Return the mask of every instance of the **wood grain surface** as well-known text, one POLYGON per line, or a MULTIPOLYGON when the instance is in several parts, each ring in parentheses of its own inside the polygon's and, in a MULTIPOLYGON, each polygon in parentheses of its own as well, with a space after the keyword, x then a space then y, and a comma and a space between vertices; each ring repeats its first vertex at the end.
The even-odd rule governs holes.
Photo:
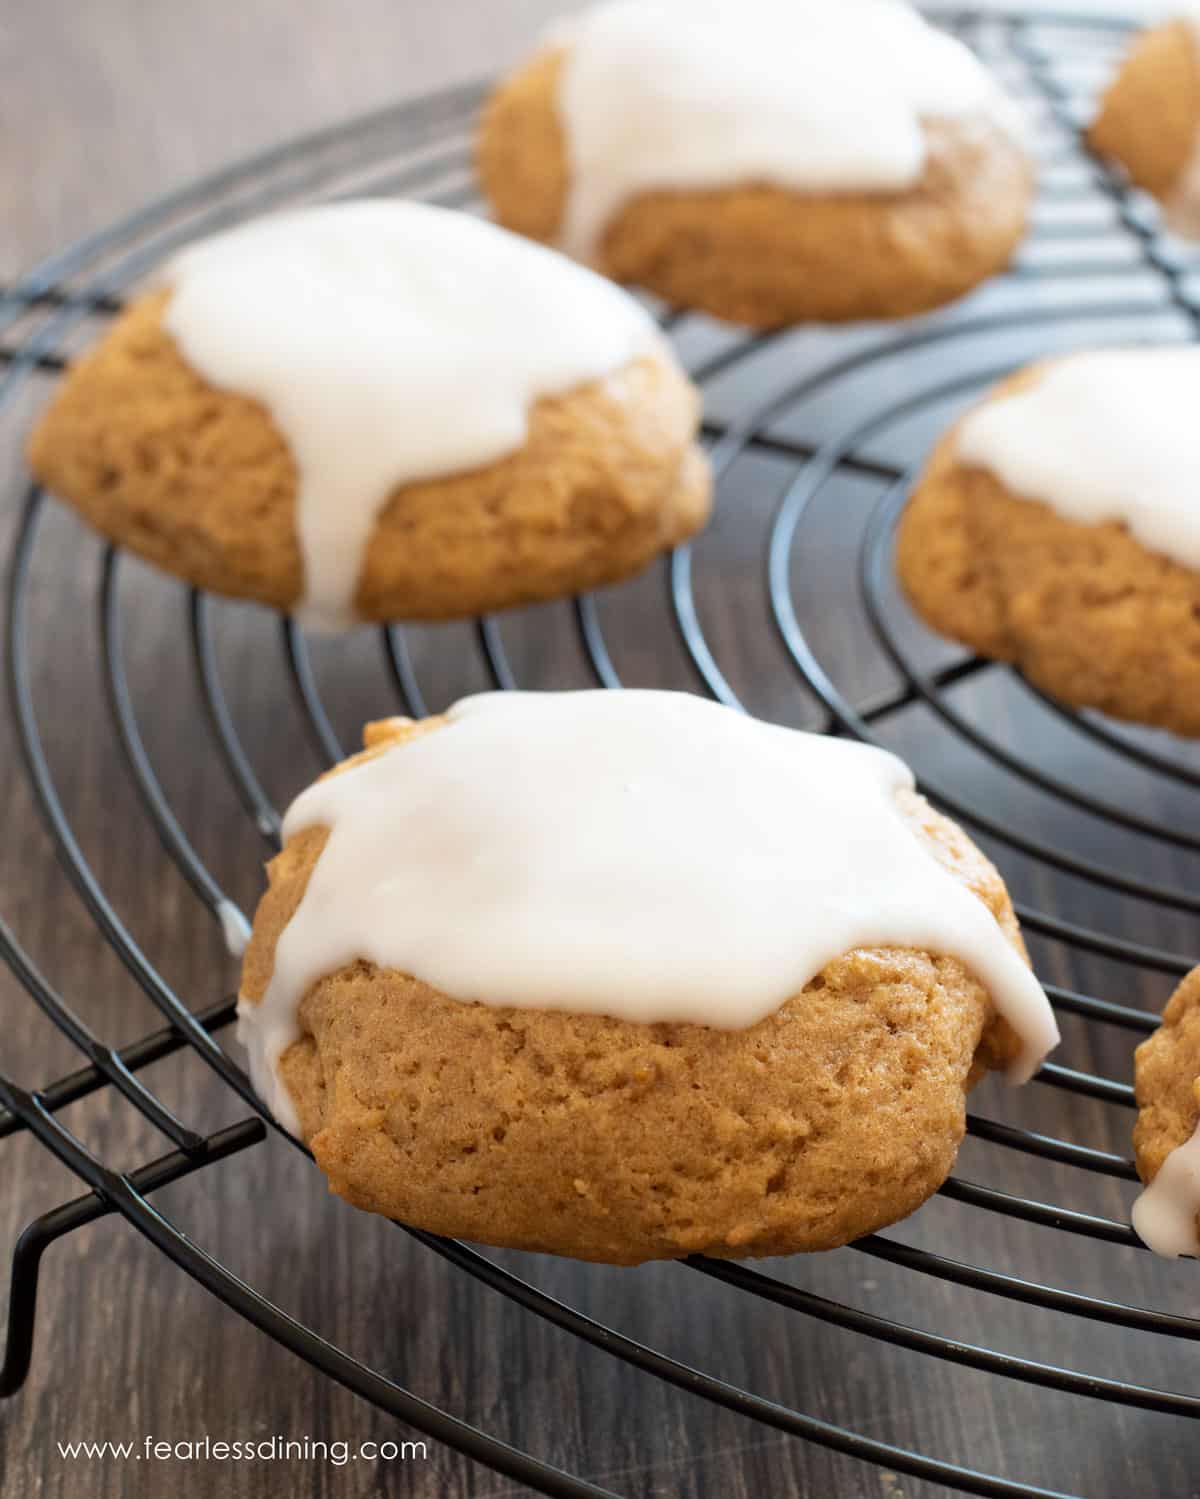
MULTIPOLYGON (((219 0, 215 3, 44 0, 8 6, 0 18, 0 280, 201 172, 302 131, 502 66, 561 3, 451 0, 219 0)), ((155 1195, 155 1204, 198 1243, 275 1303, 408 1389, 623 1496, 923 1498, 945 1488, 829 1452, 676 1391, 555 1330, 447 1265, 392 1226, 344 1207, 294 1151, 272 1139, 155 1195)), ((201 1499, 287 1495, 499 1499, 527 1492, 435 1443, 408 1461, 67 1459, 58 1443, 286 1439, 357 1444, 418 1437, 298 1360, 193 1283, 120 1219, 110 1216, 52 1246, 43 1267, 33 1369, 24 1390, 0 1406, 0 1488, 6 1499, 201 1499)), ((783 1405, 888 1441, 1028 1484, 1099 1498, 1200 1495, 1200 1438, 1186 1421, 963 1368, 751 1298, 681 1265, 615 1271, 499 1253, 501 1263, 619 1330, 783 1405)), ((723 478, 716 518, 693 552, 695 608, 722 671, 751 710, 799 725, 819 722, 818 708, 783 651, 763 583, 770 519, 798 468, 786 444, 814 442, 849 425, 854 413, 941 386, 947 391, 871 435, 867 456, 907 464, 992 372, 1046 350, 1110 338, 1191 336, 1153 274, 1141 274, 1108 206, 1081 199, 1087 167, 1060 158, 1070 139, 1051 131, 1052 186, 1024 263, 1044 268, 1065 256, 1126 257, 1129 273, 1060 280, 1005 279, 927 325, 948 335, 897 358, 879 356, 772 423, 774 445, 740 457, 723 478), (970 320, 1032 307, 1046 312, 968 339, 970 320)), ((103 547, 52 504, 40 520, 27 593, 31 688, 49 764, 83 854, 147 958, 195 1009, 231 993, 237 979, 216 925, 164 853, 128 775, 106 696, 98 607, 103 547)), ((928 776, 1003 827, 1134 875, 1197 891, 1198 793, 1096 748, 1001 670, 986 670, 956 687, 948 702, 1048 775, 1166 827, 1173 839, 1121 830, 999 768, 922 707, 896 714, 880 731, 928 776)), ((186 835, 229 896, 252 908, 265 852, 216 753, 192 669, 184 590, 129 559, 116 577, 124 662, 145 747, 186 835)), ((1200 1396, 1197 1343, 1140 1334, 942 1283, 849 1249, 760 1267, 788 1284, 897 1322, 1055 1365, 1200 1396)), ((156 1013, 96 929, 53 854, 6 714, 0 726, 0 910, 51 982, 110 1044, 156 1027, 156 1013)), ((939 1197, 889 1237, 1054 1286, 1190 1314, 1200 1301, 1196 1270, 939 1197)), ((789 568, 795 610, 820 661, 851 701, 889 691, 898 679, 868 627, 856 587, 857 543, 884 481, 862 472, 823 485, 801 525, 789 568)), ((321 766, 290 686, 276 621, 253 608, 215 604, 212 617, 223 684, 248 753, 269 795, 284 804, 321 766)), ((1021 900, 1061 917, 1185 953, 1200 951, 1195 915, 1108 893, 985 837, 1021 900)), ((619 673, 631 685, 698 687, 675 626, 661 568, 602 597, 599 613, 619 673)), ((968 1139, 957 1174, 1022 1195, 1124 1220, 1130 1186, 968 1139)), ((709 387, 709 419, 734 422, 769 392, 841 351, 875 347, 889 333, 861 328, 840 335, 803 330, 769 343, 709 387)), ((1128 1155, 1130 1111, 1037 1084, 1015 1095, 991 1081, 972 1099, 973 1112, 1128 1155)), ((343 744, 354 745, 360 723, 398 707, 377 634, 365 632, 312 646, 318 685, 343 744)), ((561 603, 506 617, 501 635, 522 686, 591 685, 569 606, 561 603)), ((39 1146, 24 1136, 1 1141, 0 1245, 80 1188, 39 1146)), ((78 1054, 0 974, 0 1069, 33 1087, 78 1066, 78 1054)), ((1044 977, 1153 1011, 1167 998, 1171 978, 1033 938, 1044 977)), ((164 1152, 163 1140, 110 1089, 69 1107, 62 1118, 106 1164, 128 1170, 164 1152)), ((417 674, 431 709, 490 682, 470 624, 407 631, 417 674)), ((247 1113, 193 1054, 155 1063, 146 1080, 189 1125, 209 1132, 247 1113)), ((0 554, 12 548, 24 487, 20 440, 52 377, 24 380, 0 413, 0 554)), ((1133 1035, 1066 1016, 1062 1062, 1128 1080, 1133 1035)), ((889 602, 902 644, 925 669, 956 658, 889 602)), ((699 318, 680 326, 680 349, 694 366, 737 336, 699 318)), ((1197 768, 1194 749, 1133 731, 1131 739, 1197 768)))

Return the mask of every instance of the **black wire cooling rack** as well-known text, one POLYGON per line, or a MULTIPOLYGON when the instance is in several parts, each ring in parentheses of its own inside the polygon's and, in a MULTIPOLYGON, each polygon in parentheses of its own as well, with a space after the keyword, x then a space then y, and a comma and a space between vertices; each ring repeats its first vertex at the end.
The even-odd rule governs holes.
MULTIPOLYGON (((694 316, 662 316, 707 397, 706 429, 726 514, 747 456, 767 459, 784 478, 765 533, 765 604, 784 674, 806 690, 810 727, 899 745, 919 767, 926 790, 1023 876, 1020 914, 1045 974, 1071 973, 1095 957, 1170 981, 1193 966, 1187 953, 1120 935, 1120 922, 1075 919, 1070 889, 1148 912, 1196 917, 1200 895, 1139 868, 1130 848, 1200 852, 1186 817, 1157 818, 1122 788, 1133 778, 1183 794, 1200 788, 1200 763, 1178 742, 1061 709, 1000 667, 938 647, 906 618, 891 581, 891 537, 914 465, 948 412, 1031 354, 1079 343, 1196 337, 1200 304, 1189 258, 1158 233, 1156 213, 1080 150, 1076 127, 1127 34, 1122 24, 1047 15, 995 17, 965 12, 946 17, 1027 105, 1044 176, 1034 231, 1013 270, 959 308, 904 327, 749 336, 694 316), (839 618, 804 622, 806 566, 823 567, 818 543, 799 537, 806 520, 845 479, 867 483, 878 497, 853 538, 854 564, 869 651, 892 685, 862 697, 843 693, 822 664, 821 641, 839 618), (1045 716, 1045 738, 1013 742, 969 694, 983 679, 998 680, 1045 716), (990 810, 964 754, 1014 779, 1038 811, 1031 826, 990 810), (1037 900, 1044 870, 1063 877, 1052 910, 1037 900), (1108 767, 1091 779, 1075 772, 1083 744, 1108 767), (906 741, 902 726, 920 713, 920 736, 906 741), (1093 829, 1073 846, 1063 829, 1093 829)), ((43 738, 30 681, 41 643, 29 623, 30 581, 47 501, 37 486, 13 497, 20 510, 8 575, 6 667, 12 717, 32 791, 58 855, 96 928, 166 1023, 121 1051, 110 1048, 44 979, 4 923, 0 949, 29 998, 84 1056, 86 1065, 33 1093, 0 1076, 0 1137, 28 1131, 77 1176, 85 1192, 29 1224, 15 1247, 0 1394, 19 1390, 31 1365, 41 1257, 55 1240, 115 1212, 194 1279, 266 1334, 384 1411, 536 1491, 577 1499, 609 1493, 479 1429, 360 1361, 266 1299, 149 1204, 149 1194, 194 1172, 228 1171, 269 1133, 242 1067, 215 1038, 233 1019, 233 1001, 175 993, 118 916, 71 825, 43 738), (68 1103, 111 1087, 169 1141, 170 1151, 132 1171, 106 1166, 56 1117, 68 1103), (189 1048, 251 1111, 211 1136, 196 1133, 139 1079, 142 1068, 189 1048)), ((308 197, 395 192, 471 209, 469 136, 482 89, 470 86, 391 109, 284 147, 175 193, 46 261, 0 298, 0 391, 11 409, 19 389, 58 370, 80 334, 120 308, 123 294, 178 245, 247 215, 308 197)), ((1056 1493, 919 1453, 766 1398, 604 1325, 466 1246, 407 1229, 430 1252, 528 1313, 693 1398, 886 1469, 979 1495, 1056 1493)), ((1182 1418, 1200 1416, 1200 1397, 980 1347, 823 1297, 750 1266, 696 1259, 683 1266, 790 1312, 1002 1379, 1182 1418)), ((147 751, 130 682, 117 593, 119 554, 105 553, 99 587, 104 692, 132 783, 167 855, 216 922, 236 921, 236 910, 190 840, 147 751)), ((1027 1304, 1047 1313, 1048 1342, 1060 1317, 1184 1341, 1200 1339, 1200 1319, 1039 1283, 877 1234, 853 1249, 955 1288, 956 1295, 1027 1304)), ((260 782, 225 695, 211 617, 219 604, 194 591, 188 598, 191 657, 210 732, 236 794, 268 851, 279 844, 279 815, 260 782)), ((1059 1231, 1064 1241, 1141 1248, 1127 1223, 955 1177, 941 1195, 984 1213, 1059 1231)), ((705 629, 699 544, 676 551, 665 566, 671 630, 702 690, 731 705, 740 700, 705 629)), ((1127 1157, 971 1113, 969 1135, 1034 1159, 1123 1182, 1137 1179, 1127 1157)), ((344 755, 303 635, 284 620, 280 640, 293 689, 315 747, 327 762, 344 755)), ((1050 983, 1059 1012, 1136 1039, 1155 1027, 1148 1011, 1050 983)), ((585 596, 572 604, 578 641, 596 684, 621 685, 605 623, 608 602, 585 596)), ((394 626, 380 633, 391 689, 407 713, 427 711, 409 633, 394 626)), ((1128 1110, 1128 1084, 1052 1062, 1040 1083, 1128 1110)), ((477 650, 495 687, 518 685, 500 620, 476 621, 477 650)))

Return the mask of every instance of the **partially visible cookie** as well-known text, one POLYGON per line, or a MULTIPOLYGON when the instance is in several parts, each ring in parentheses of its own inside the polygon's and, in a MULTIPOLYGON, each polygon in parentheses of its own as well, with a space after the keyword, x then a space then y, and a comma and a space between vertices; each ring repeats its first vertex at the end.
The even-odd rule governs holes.
POLYGON ((883 0, 854 22, 847 9, 756 4, 748 17, 735 10, 690 14, 654 3, 636 12, 621 1, 594 9, 501 84, 485 107, 478 146, 480 180, 497 219, 511 229, 576 253, 616 280, 645 286, 671 303, 762 328, 809 320, 836 321, 907 316, 956 298, 1005 266, 1024 232, 1033 179, 1028 155, 995 88, 971 55, 904 8, 883 0), (790 80, 779 87, 781 60, 786 57, 790 80))
POLYGON ((1116 75, 1103 96, 1096 117, 1087 132, 1087 143, 1097 154, 1119 162, 1134 183, 1163 202, 1174 227, 1193 234, 1200 232, 1200 45, 1196 19, 1175 19, 1141 33, 1133 42, 1116 75))
POLYGON ((915 609, 933 628, 985 656, 1017 665, 1030 681, 1064 702, 1189 735, 1200 734, 1200 450, 1191 407, 1200 383, 1200 351, 1188 349, 1118 351, 1049 361, 1006 381, 941 439, 917 483, 900 524, 896 556, 899 579, 915 609))
POLYGON ((467 700, 445 718, 390 720, 367 728, 367 750, 337 768, 296 802, 270 869, 242 973, 239 1013, 256 1083, 281 1121, 307 1142, 334 1190, 355 1204, 447 1235, 622 1264, 703 1252, 733 1258, 834 1247, 912 1212, 946 1178, 964 1130, 964 1094, 989 1066, 1027 1073, 1057 1037, 1047 1003, 1025 968, 1028 959, 1001 876, 962 832, 908 788, 876 802, 874 752, 736 720, 731 711, 669 694, 565 694, 467 700), (783 949, 826 938, 830 914, 814 906, 832 888, 839 923, 853 906, 826 828, 814 826, 806 847, 794 841, 787 806, 778 807, 769 838, 757 812, 778 791, 776 754, 799 757, 797 767, 835 807, 850 804, 821 769, 848 764, 863 792, 843 834, 868 859, 877 818, 880 854, 892 846, 906 860, 902 883, 865 869, 853 888, 858 931, 895 918, 910 895, 952 946, 974 942, 1005 977, 993 993, 958 955, 882 943, 840 952, 789 997, 773 1000, 766 985, 783 949), (787 928, 763 951, 762 935, 775 929, 753 898, 785 852, 787 928), (658 763, 637 737, 677 723, 678 808, 658 763), (742 760, 764 795, 728 779, 737 744, 759 742, 742 760), (1031 1003, 1020 1038, 997 1010, 1022 992, 1031 1003), (880 877, 886 880, 891 919, 874 908, 880 877), (694 804, 693 782, 710 788, 703 807, 694 804))
POLYGON ((642 311, 617 289, 564 260, 466 216, 399 202, 330 205, 261 222, 192 249, 169 275, 172 285, 137 298, 96 346, 73 364, 30 437, 28 458, 36 476, 105 535, 199 587, 301 613, 317 624, 466 615, 568 594, 624 577, 704 524, 711 494, 707 464, 695 443, 699 397, 642 311))
POLYGON ((1198 967, 1182 980, 1164 1011, 1160 1027, 1137 1048, 1135 1059, 1135 1092, 1139 1110, 1133 1136, 1137 1170, 1147 1189, 1135 1205, 1133 1223, 1140 1236, 1155 1251, 1167 1255, 1200 1254, 1200 1105, 1200 971, 1198 967))

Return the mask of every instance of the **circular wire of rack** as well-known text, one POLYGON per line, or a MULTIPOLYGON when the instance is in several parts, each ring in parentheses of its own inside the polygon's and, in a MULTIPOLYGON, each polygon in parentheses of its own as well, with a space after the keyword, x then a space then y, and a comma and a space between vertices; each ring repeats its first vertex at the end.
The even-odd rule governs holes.
MULTIPOLYGON (((1045 264, 1018 262, 1008 278, 1017 288, 1098 275, 1154 274, 1160 295, 1119 296, 1059 309, 1028 305, 899 327, 864 346, 852 342, 778 382, 745 413, 704 423, 718 482, 747 451, 767 453, 792 465, 770 526, 764 574, 770 612, 788 665, 818 706, 823 731, 872 741, 903 709, 923 704, 943 731, 1030 787, 1106 826, 1183 851, 1200 851, 1200 835, 1092 793, 1001 742, 954 706, 954 689, 1000 667, 963 655, 935 668, 920 664, 896 628, 888 595, 892 534, 913 473, 877 453, 876 433, 947 398, 978 392, 1010 366, 985 359, 963 376, 861 407, 813 443, 779 432, 777 418, 841 380, 1027 324, 1158 315, 1168 306, 1196 336, 1200 311, 1185 265, 1122 184, 1073 144, 1079 100, 1038 38, 1038 25, 1059 26, 1068 62, 1074 30, 1115 50, 1126 35, 1124 24, 1069 16, 985 16, 962 10, 943 18, 990 61, 1017 68, 1086 180, 1060 197, 1109 204, 1134 254, 1111 266, 1069 251, 1076 234, 1067 226, 1046 232, 1067 248, 1045 264), (895 670, 900 685, 869 700, 849 701, 827 674, 797 612, 793 582, 798 526, 829 479, 849 473, 884 486, 860 538, 860 597, 878 649, 895 670)), ((44 978, 1 918, 0 954, 31 1000, 83 1055, 81 1068, 33 1092, 0 1075, 0 1139, 28 1131, 79 1179, 84 1193, 27 1225, 14 1250, 0 1395, 19 1390, 31 1366, 41 1258, 54 1241, 105 1215, 117 1213, 189 1275, 273 1339, 377 1407, 536 1491, 578 1499, 610 1492, 491 1435, 375 1370, 272 1303, 183 1233, 148 1200, 155 1190, 241 1154, 273 1130, 240 1064, 217 1039, 235 1016, 231 999, 193 1009, 143 954, 95 875, 59 796, 30 687, 36 647, 28 626, 28 585, 47 497, 33 484, 16 497, 21 511, 8 571, 6 668, 12 716, 31 788, 60 860, 98 931, 163 1018, 163 1027, 118 1051, 105 1044, 44 978), (112 1087, 165 1138, 171 1149, 134 1171, 115 1171, 91 1153, 57 1116, 70 1102, 112 1087), (187 1047, 247 1105, 247 1117, 209 1136, 196 1133, 140 1080, 144 1067, 187 1047)), ((46 261, 0 295, 0 403, 8 402, 32 376, 61 370, 73 331, 121 309, 123 293, 179 245, 240 218, 307 197, 392 192, 471 208, 469 134, 483 88, 474 84, 381 112, 280 148, 172 194, 46 261)), ((605 1325, 464 1245, 398 1225, 434 1255, 535 1316, 682 1392, 783 1432, 904 1474, 979 1495, 1055 1495, 1059 1492, 912 1451, 766 1398, 605 1325)), ((1084 1373, 937 1334, 806 1291, 757 1268, 696 1257, 679 1267, 795 1313, 956 1365, 1074 1395, 1185 1418, 1200 1416, 1200 1396, 1084 1373)), ((97 602, 105 697, 130 778, 166 853, 213 920, 235 933, 245 921, 187 837, 144 744, 127 670, 119 604, 122 557, 112 546, 104 554, 97 602)), ((860 1253, 965 1289, 1144 1334, 1198 1341, 1200 1319, 1041 1284, 874 1234, 852 1246, 860 1253)), ((1138 877, 1000 822, 931 773, 921 777, 926 793, 968 827, 1002 847, 1095 888, 1194 916, 1200 899, 1183 886, 1138 877)), ((191 658, 211 736, 233 789, 267 851, 280 846, 280 815, 259 780, 226 698, 213 639, 210 600, 193 589, 185 600, 191 658)), ((1001 1191, 953 1176, 941 1194, 957 1202, 1089 1240, 1141 1248, 1127 1223, 1001 1191)), ((1025 929, 1072 949, 1168 976, 1187 973, 1197 958, 1021 905, 1025 929)), ((664 574, 675 633, 702 691, 741 707, 705 633, 690 546, 669 557, 664 574)), ((1013 1151, 1124 1182, 1137 1180, 1127 1157, 969 1113, 968 1133, 1013 1151)), ((1180 787, 1200 787, 1200 770, 1092 716, 1070 713, 1018 682, 1019 689, 1099 746, 1180 787)), ((303 633, 284 619, 278 645, 314 748, 327 764, 346 753, 324 704, 303 633)), ((1130 1006, 1049 984, 1059 1010, 1139 1037, 1155 1029, 1156 1017, 1130 1006)), ((705 390, 728 380, 786 336, 739 334, 691 366, 705 390)), ((427 706, 403 627, 379 630, 381 656, 403 711, 420 717, 427 706)), ((595 597, 573 602, 578 642, 597 686, 621 686, 595 597)), ((1133 1091, 1122 1082, 1051 1062, 1038 1083, 1131 1109, 1133 1091)), ((506 691, 519 685, 496 617, 475 622, 476 646, 493 686, 506 691)), ((686 314, 662 316, 668 334, 686 330, 686 314)))

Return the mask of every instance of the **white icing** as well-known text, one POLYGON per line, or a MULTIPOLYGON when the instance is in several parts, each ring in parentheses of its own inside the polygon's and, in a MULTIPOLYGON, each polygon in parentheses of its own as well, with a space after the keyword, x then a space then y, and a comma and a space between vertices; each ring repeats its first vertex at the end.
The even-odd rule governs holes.
POLYGON ((1197 1234, 1197 1215, 1200 1211, 1200 1125, 1196 1132, 1185 1142, 1170 1152, 1151 1184, 1143 1190, 1133 1207, 1132 1220, 1135 1231, 1150 1249, 1163 1256, 1200 1255, 1200 1239, 1197 1234))
POLYGON ((486 465, 519 447, 526 437, 528 408, 539 398, 608 376, 651 348, 669 357, 648 316, 620 289, 547 249, 465 214, 408 202, 371 200, 321 205, 260 219, 186 249, 166 269, 172 291, 164 321, 186 360, 212 383, 263 402, 288 444, 298 469, 297 526, 304 565, 306 622, 336 627, 349 623, 365 544, 382 503, 397 485, 486 465))
POLYGON ((902 0, 614 0, 559 28, 548 41, 566 49, 557 96, 568 158, 569 188, 561 239, 568 252, 586 259, 612 216, 632 195, 655 189, 705 189, 762 181, 797 190, 896 191, 912 186, 922 174, 926 150, 923 119, 989 119, 1018 134, 1014 108, 966 46, 929 25, 902 0))
POLYGON ((226 947, 231 956, 239 958, 244 954, 251 934, 251 928, 246 918, 238 907, 229 899, 222 899, 217 904, 216 913, 221 926, 226 947))
POLYGON ((958 955, 979 978, 1023 1041, 1010 1077, 1023 1082, 1060 1038, 1047 998, 986 907, 927 852, 896 806, 895 793, 914 782, 905 764, 879 749, 773 726, 686 694, 600 691, 556 694, 499 693, 465 699, 449 711, 449 724, 309 788, 290 806, 284 837, 318 825, 331 830, 301 902, 277 943, 271 982, 262 1001, 239 1009, 256 1086, 281 1123, 295 1132, 296 1117, 275 1065, 297 1034, 297 1005, 312 983, 356 959, 412 974, 458 1000, 606 1014, 641 1023, 687 1021, 723 1028, 750 1027, 804 987, 827 963, 850 950, 890 945, 958 955))
POLYGON ((1200 386, 1200 346, 1094 352, 1070 356, 1049 364, 1029 389, 984 402, 965 418, 956 441, 959 459, 990 470, 1009 490, 1045 503, 1065 518, 1089 524, 1122 522, 1140 543, 1187 567, 1200 569, 1200 423, 1195 419, 1200 386))

